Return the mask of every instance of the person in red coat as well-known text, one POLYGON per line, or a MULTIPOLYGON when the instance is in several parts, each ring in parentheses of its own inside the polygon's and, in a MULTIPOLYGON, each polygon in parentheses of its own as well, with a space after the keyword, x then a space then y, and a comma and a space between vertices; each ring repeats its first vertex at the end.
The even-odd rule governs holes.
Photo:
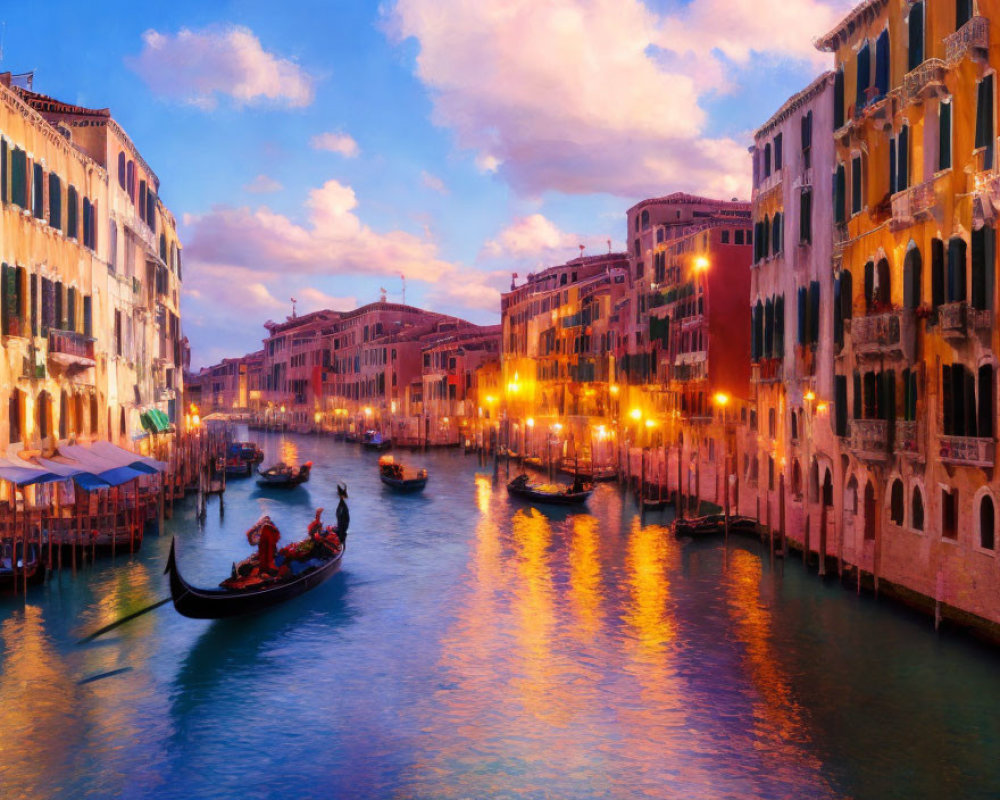
POLYGON ((277 543, 280 538, 279 531, 269 518, 265 518, 259 528, 258 557, 258 567, 260 572, 274 573, 277 571, 274 561, 277 543))

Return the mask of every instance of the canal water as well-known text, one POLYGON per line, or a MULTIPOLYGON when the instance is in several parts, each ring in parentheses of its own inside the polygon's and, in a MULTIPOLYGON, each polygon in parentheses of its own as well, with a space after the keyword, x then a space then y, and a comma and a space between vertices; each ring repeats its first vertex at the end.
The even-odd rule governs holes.
POLYGON ((613 485, 599 486, 586 511, 540 511, 510 498, 475 457, 447 451, 405 456, 431 470, 424 495, 393 496, 378 483, 375 455, 329 439, 268 435, 267 457, 316 462, 310 482, 288 494, 262 493, 251 478, 230 482, 222 516, 214 498, 202 527, 195 518, 193 500, 181 505, 163 536, 148 536, 140 553, 57 575, 24 598, 0 596, 0 797, 6 798, 679 798, 983 798, 1000 796, 1000 653, 955 633, 935 634, 929 620, 806 573, 798 560, 772 566, 759 546, 742 539, 699 543, 676 541, 657 515, 640 522, 632 502, 613 485), (279 523, 284 541, 301 538, 317 504, 332 523, 338 479, 349 483, 352 524, 343 570, 323 587, 254 618, 212 622, 181 619, 169 604, 81 647, 79 637, 168 594, 162 571, 171 536, 176 536, 182 572, 194 583, 211 587, 250 551, 243 533, 265 510, 279 523))

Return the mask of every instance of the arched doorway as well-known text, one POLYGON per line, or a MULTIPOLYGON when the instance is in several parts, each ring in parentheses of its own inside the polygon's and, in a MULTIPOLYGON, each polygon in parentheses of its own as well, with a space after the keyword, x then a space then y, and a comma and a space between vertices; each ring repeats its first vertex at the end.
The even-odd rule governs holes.
POLYGON ((825 468, 824 473, 822 500, 824 506, 833 507, 833 490, 831 470, 825 468))

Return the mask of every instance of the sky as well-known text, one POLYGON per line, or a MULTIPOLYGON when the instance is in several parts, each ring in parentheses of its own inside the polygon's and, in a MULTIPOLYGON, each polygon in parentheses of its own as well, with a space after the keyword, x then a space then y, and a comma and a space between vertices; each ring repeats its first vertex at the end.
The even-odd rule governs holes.
POLYGON ((512 279, 576 256, 624 249, 626 209, 645 198, 686 190, 713 197, 749 199, 751 132, 833 62, 811 43, 837 23, 853 4, 844 0, 343 0, 268 2, 91 2, 83 14, 78 3, 41 1, 0 6, 3 41, 0 70, 35 71, 34 90, 90 108, 109 108, 160 178, 160 197, 176 216, 184 252, 183 327, 191 342, 193 368, 260 348, 264 322, 303 313, 324 308, 346 310, 378 299, 383 288, 389 300, 406 302, 487 324, 499 323, 499 294, 512 279))

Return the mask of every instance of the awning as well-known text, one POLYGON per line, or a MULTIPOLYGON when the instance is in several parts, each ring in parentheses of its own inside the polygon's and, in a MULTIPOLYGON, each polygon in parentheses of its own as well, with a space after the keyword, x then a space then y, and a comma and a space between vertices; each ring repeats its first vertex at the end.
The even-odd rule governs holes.
POLYGON ((71 479, 79 486, 87 491, 91 491, 108 488, 111 484, 92 471, 75 461, 61 456, 57 456, 52 459, 38 457, 35 459, 40 466, 59 476, 63 480, 71 479))
POLYGON ((137 470, 129 466, 117 464, 113 461, 102 458, 88 448, 77 445, 65 445, 60 448, 60 456, 68 462, 78 464, 84 469, 112 486, 118 486, 149 474, 148 472, 137 470))
POLYGON ((129 451, 106 441, 96 441, 88 447, 97 455, 108 460, 117 461, 120 465, 129 466, 137 470, 150 474, 166 471, 168 467, 167 463, 129 451))
POLYGON ((63 480, 60 476, 36 466, 31 466, 19 461, 6 458, 0 458, 0 480, 8 481, 18 486, 24 486, 63 480))
POLYGON ((140 415, 140 422, 143 428, 152 433, 158 433, 167 431, 171 428, 171 423, 167 415, 161 410, 155 408, 151 408, 140 415))

